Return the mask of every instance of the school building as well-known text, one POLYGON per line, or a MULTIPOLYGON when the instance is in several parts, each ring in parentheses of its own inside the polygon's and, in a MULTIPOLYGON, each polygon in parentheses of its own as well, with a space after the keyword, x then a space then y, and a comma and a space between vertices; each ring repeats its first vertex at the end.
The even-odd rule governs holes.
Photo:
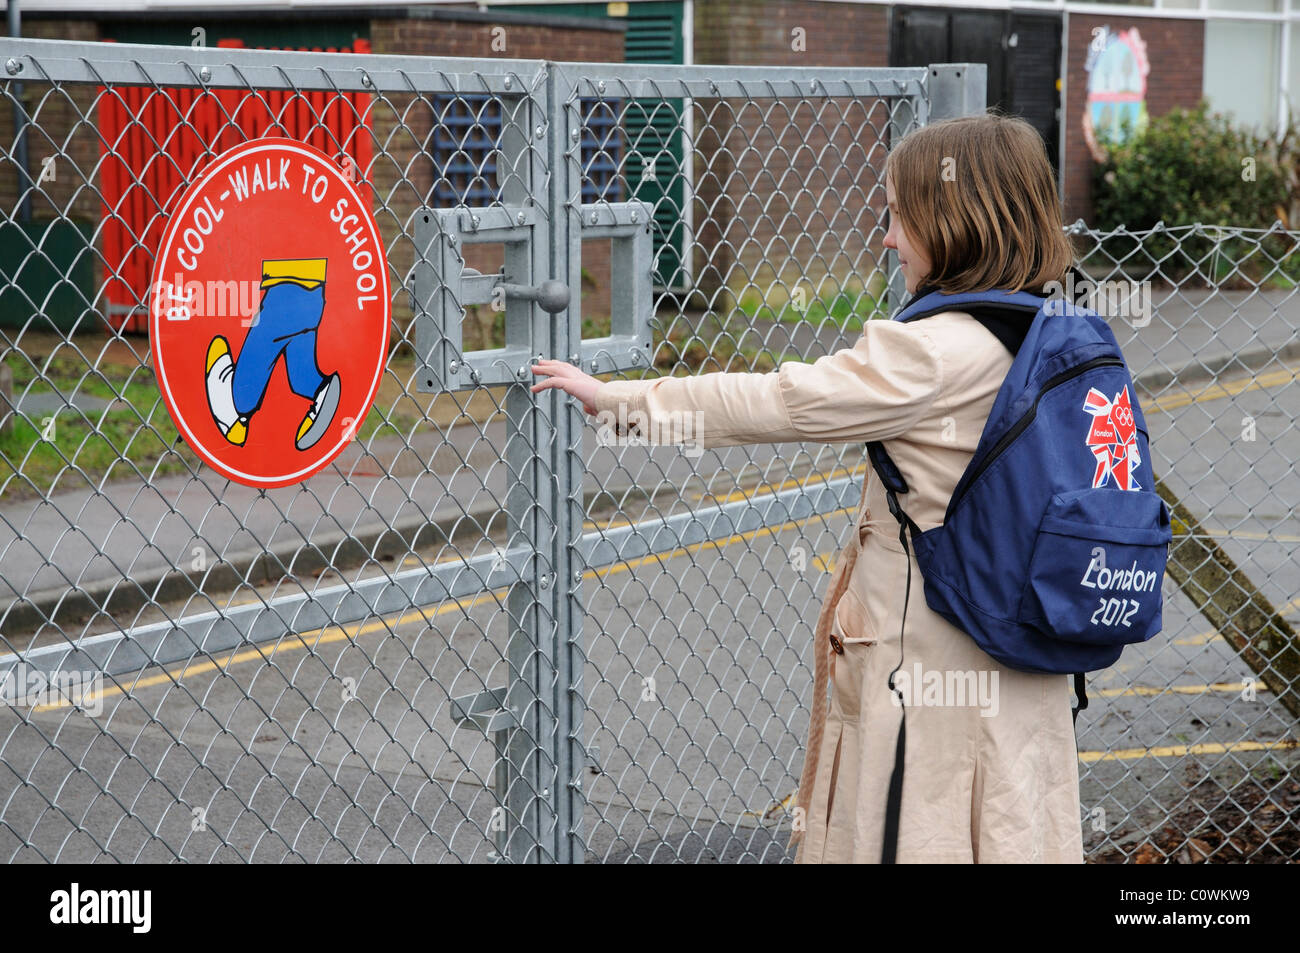
MULTIPOLYGON (((1058 176, 1067 221, 1090 218, 1092 171, 1099 133, 1208 98, 1211 106, 1267 133, 1282 128, 1300 85, 1300 0, 1149 0, 1118 4, 1077 0, 882 3, 853 0, 628 0, 624 2, 417 2, 403 5, 355 0, 210 0, 200 3, 154 0, 21 0, 21 34, 30 37, 133 43, 338 50, 364 53, 529 58, 569 61, 842 67, 914 66, 940 62, 987 63, 989 104, 1026 118, 1042 133, 1058 176)), ((438 204, 442 189, 458 182, 455 169, 442 166, 435 135, 424 154, 411 157, 412 199, 438 204)), ((699 286, 711 264, 660 253, 660 284, 670 288, 699 286)), ((51 183, 44 189, 48 205, 94 221, 101 213, 94 194, 59 196, 60 183, 51 183)), ((682 162, 681 143, 664 133, 676 188, 691 189, 700 163, 682 162)), ((69 140, 70 157, 84 169, 95 166, 98 146, 91 135, 69 140)), ((109 288, 110 307, 128 314, 138 295, 128 283, 109 288)), ((683 246, 683 225, 665 218, 657 245, 683 246)), ((11 210, 18 175, 0 174, 0 209, 11 210)), ((660 206, 667 217, 691 204, 674 195, 660 206)), ((123 274, 147 270, 147 255, 134 264, 123 253, 123 274)), ((12 117, 3 114, 0 131, 12 142, 12 117)), ((446 162, 455 163, 457 143, 450 143, 446 162)), ((726 263, 712 262, 713 270, 725 273, 726 263)), ((116 241, 110 227, 101 240, 116 241)), ((594 314, 607 302, 592 301, 594 314)))

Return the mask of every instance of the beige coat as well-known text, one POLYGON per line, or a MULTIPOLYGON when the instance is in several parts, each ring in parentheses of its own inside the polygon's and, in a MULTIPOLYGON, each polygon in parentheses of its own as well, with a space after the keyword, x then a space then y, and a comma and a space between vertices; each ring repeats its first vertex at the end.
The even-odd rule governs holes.
MULTIPOLYGON (((788 363, 768 374, 714 373, 690 377, 604 383, 596 394, 597 410, 627 421, 647 420, 652 429, 671 415, 700 411, 698 440, 706 447, 797 441, 883 441, 912 489, 901 502, 923 531, 940 524, 953 489, 971 458, 1011 358, 996 338, 966 314, 951 312, 909 324, 872 320, 856 344, 810 364, 788 363)), ((1009 669, 990 658, 967 635, 927 608, 914 557, 900 673, 917 685, 906 701, 907 743, 897 860, 901 862, 1082 862, 1082 846, 1077 757, 1067 676, 1031 675, 1009 669)), ((817 684, 794 823, 798 862, 879 862, 886 801, 901 710, 888 686, 888 675, 900 662, 900 626, 908 565, 878 479, 869 474, 854 533, 836 565, 815 631, 817 684), (825 688, 828 678, 834 688, 828 710, 825 688), (833 649, 833 632, 842 645, 842 655, 833 649)))

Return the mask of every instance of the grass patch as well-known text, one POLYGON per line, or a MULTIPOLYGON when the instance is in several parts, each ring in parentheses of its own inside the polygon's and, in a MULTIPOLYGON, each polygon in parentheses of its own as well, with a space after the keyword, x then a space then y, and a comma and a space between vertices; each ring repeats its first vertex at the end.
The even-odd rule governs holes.
POLYGON ((751 289, 742 295, 738 305, 739 310, 751 320, 763 320, 789 324, 809 323, 818 327, 828 322, 844 332, 860 332, 866 322, 888 316, 884 276, 877 272, 865 287, 857 288, 845 286, 825 297, 807 297, 803 285, 796 286, 793 293, 780 292, 785 298, 781 301, 770 301, 751 289))
MULTIPOLYGON (((55 489, 68 490, 89 488, 106 480, 141 479, 196 471, 200 459, 179 437, 150 369, 142 366, 107 362, 93 367, 80 357, 10 355, 6 360, 13 372, 15 402, 24 394, 58 393, 68 398, 80 393, 109 403, 105 409, 81 409, 67 405, 29 415, 14 415, 11 432, 0 434, 0 495, 9 500, 55 489)), ((393 413, 387 421, 377 407, 372 409, 357 432, 363 441, 389 430, 396 436, 416 425, 417 417, 393 413)))
MULTIPOLYGON (((666 319, 670 322, 666 335, 660 327, 654 330, 654 367, 661 372, 676 376, 717 371, 748 372, 765 372, 773 370, 785 361, 806 359, 800 354, 740 343, 749 322, 729 325, 725 319, 713 312, 698 316, 672 315, 666 319)), ((581 322, 583 339, 602 337, 611 334, 611 320, 608 316, 584 317, 581 322)), ((613 379, 610 375, 596 375, 602 380, 613 379)))
POLYGON ((110 479, 136 476, 136 469, 147 476, 183 472, 194 467, 198 459, 188 447, 177 445, 178 435, 148 368, 108 364, 94 368, 82 358, 55 355, 47 357, 12 355, 6 360, 13 372, 15 403, 22 394, 57 393, 69 398, 77 393, 108 402, 107 409, 82 409, 66 404, 29 415, 15 415, 11 431, 0 435, 0 487, 5 497, 48 491, 58 482, 61 489, 80 489, 110 479))

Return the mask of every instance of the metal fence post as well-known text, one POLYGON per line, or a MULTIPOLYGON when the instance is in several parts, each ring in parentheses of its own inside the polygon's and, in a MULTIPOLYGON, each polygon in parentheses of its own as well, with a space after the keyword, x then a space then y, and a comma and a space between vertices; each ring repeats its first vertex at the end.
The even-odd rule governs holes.
MULTIPOLYGON (((505 858, 513 862, 541 862, 552 859, 550 841, 555 822, 553 801, 557 787, 551 741, 556 731, 555 717, 552 601, 557 582, 553 564, 555 529, 551 519, 555 481, 551 456, 556 438, 553 416, 547 401, 536 401, 528 389, 532 375, 523 367, 516 369, 517 382, 507 392, 507 507, 510 538, 521 536, 532 555, 528 574, 511 587, 507 600, 509 617, 507 709, 514 714, 517 726, 508 739, 505 753, 509 782, 497 797, 506 810, 508 832, 505 858)), ((547 170, 533 139, 546 114, 527 97, 503 99, 502 132, 500 160, 501 199, 506 207, 546 206, 547 170)), ((549 276, 549 240, 544 223, 537 225, 531 243, 506 245, 505 270, 515 282, 536 287, 549 276)), ((506 325, 528 321, 529 341, 546 342, 552 318, 532 301, 506 297, 506 325)))
POLYGON ((933 64, 928 67, 928 122, 985 112, 987 100, 987 65, 980 63, 958 63, 954 64, 933 64))
MULTIPOLYGON (((555 700, 556 730, 554 741, 556 769, 556 862, 582 863, 585 850, 581 829, 585 804, 582 786, 585 765, 583 671, 585 660, 583 641, 582 562, 577 552, 585 517, 583 486, 585 471, 582 410, 575 402, 553 390, 546 397, 557 402, 552 419, 554 427, 554 566, 557 582, 554 591, 556 690, 555 700)), ((573 207, 568 196, 581 192, 581 114, 562 82, 562 72, 552 63, 547 63, 547 166, 551 170, 547 221, 550 243, 550 275, 568 285, 572 301, 581 291, 581 209, 573 207)), ((563 360, 581 356, 581 329, 568 310, 553 317, 550 344, 553 356, 563 360)))

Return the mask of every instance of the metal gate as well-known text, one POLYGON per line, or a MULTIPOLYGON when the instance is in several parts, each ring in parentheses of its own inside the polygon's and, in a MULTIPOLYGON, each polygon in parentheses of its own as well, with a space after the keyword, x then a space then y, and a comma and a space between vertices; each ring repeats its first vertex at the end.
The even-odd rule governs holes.
POLYGON ((844 342, 843 328, 887 308, 879 170, 888 136, 927 116, 927 71, 567 66, 535 62, 189 49, 3 40, 6 139, 25 142, 31 161, 6 168, 4 201, 23 248, 6 262, 5 362, 13 376, 3 482, 4 648, 0 670, 12 692, 0 716, 0 855, 10 859, 230 860, 355 859, 566 861, 627 855, 700 856, 683 835, 717 850, 770 859, 786 854, 761 815, 794 787, 810 678, 805 659, 819 567, 788 595, 755 608, 763 629, 707 659, 704 642, 727 643, 743 623, 721 592, 743 579, 727 558, 716 560, 690 610, 634 602, 657 560, 811 521, 810 560, 832 539, 824 520, 855 502, 860 484, 831 449, 715 455, 636 447, 590 449, 579 409, 553 395, 530 396, 530 361, 559 356, 601 373, 691 364, 702 345, 737 369, 789 354, 816 355, 844 342), (231 111, 194 154, 195 118, 235 98, 268 111, 267 131, 328 137, 336 99, 357 112, 339 156, 371 155, 361 174, 388 246, 397 340, 378 403, 348 454, 300 487, 257 492, 213 477, 179 442, 155 390, 145 343, 103 325, 122 288, 121 232, 139 259, 180 190, 225 140, 246 135, 231 111), (818 337, 778 340, 798 327, 757 312, 780 288, 824 311, 818 337), (86 236, 65 268, 44 238, 66 222, 86 236), (769 176, 784 208, 746 209, 755 173, 769 176), (119 161, 129 137, 170 128, 152 154, 119 161), (123 213, 104 181, 149 193, 150 208, 123 213), (810 244, 804 214, 826 225, 810 244), (665 270, 696 280, 665 289, 665 270), (736 667, 752 657, 767 674, 736 667))

